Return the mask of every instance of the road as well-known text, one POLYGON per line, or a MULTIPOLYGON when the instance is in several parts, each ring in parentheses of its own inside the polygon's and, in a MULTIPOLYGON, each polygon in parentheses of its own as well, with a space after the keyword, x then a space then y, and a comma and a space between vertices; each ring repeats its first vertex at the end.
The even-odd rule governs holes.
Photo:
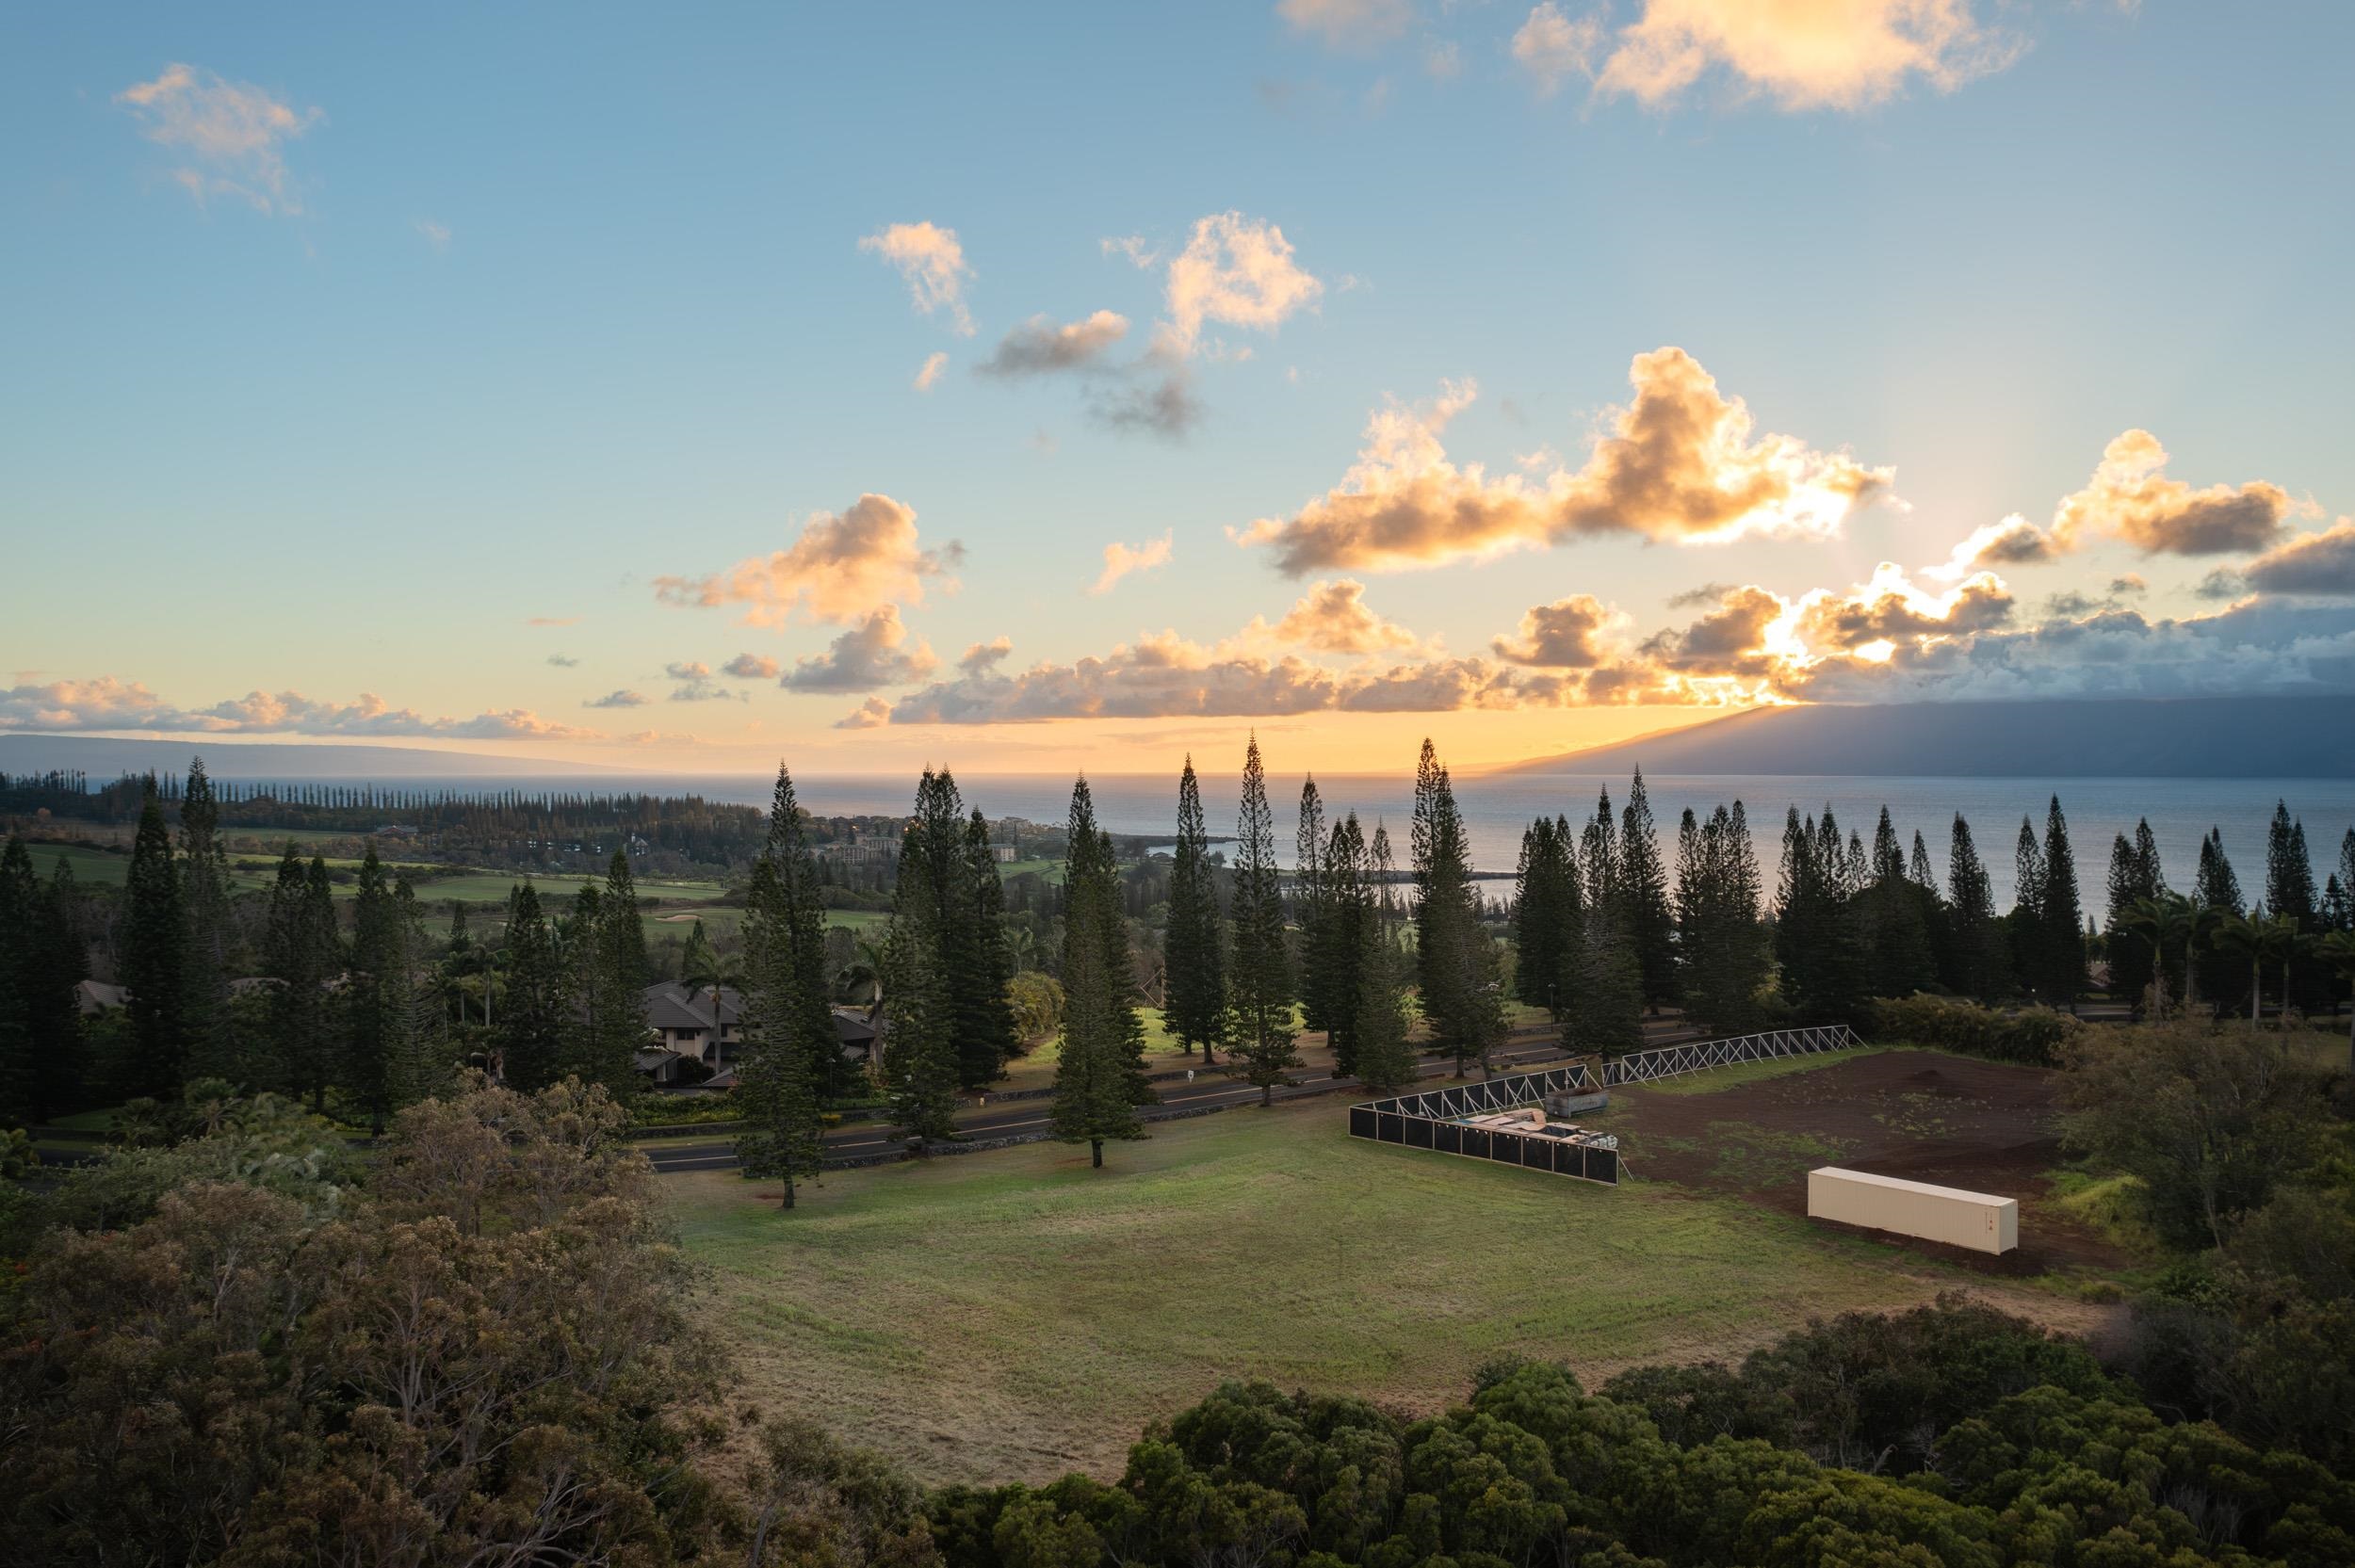
MULTIPOLYGON (((1181 1080, 1157 1084, 1161 1103, 1140 1108, 1140 1118, 1147 1123, 1257 1103, 1260 1090, 1213 1072, 1205 1072, 1191 1083, 1181 1080)), ((1034 1097, 967 1108, 956 1120, 960 1133, 972 1140, 1034 1136, 1048 1129, 1051 1101, 1034 1097)), ((891 1154, 903 1146, 905 1140, 888 1125, 867 1123, 837 1129, 823 1140, 828 1165, 891 1154)), ((645 1150, 658 1172, 728 1170, 737 1166, 732 1140, 717 1140, 645 1150)), ((1519 1030, 1491 1057, 1495 1067, 1519 1069, 1563 1059, 1565 1054, 1553 1030, 1519 1030)), ((1356 1080, 1315 1073, 1274 1091, 1274 1099, 1290 1100, 1354 1089, 1356 1080)), ((1697 1035, 1676 1019, 1648 1020, 1646 1046, 1673 1043, 1697 1035)), ((1421 1075, 1423 1079, 1448 1078, 1454 1072, 1452 1061, 1424 1061, 1421 1075)))

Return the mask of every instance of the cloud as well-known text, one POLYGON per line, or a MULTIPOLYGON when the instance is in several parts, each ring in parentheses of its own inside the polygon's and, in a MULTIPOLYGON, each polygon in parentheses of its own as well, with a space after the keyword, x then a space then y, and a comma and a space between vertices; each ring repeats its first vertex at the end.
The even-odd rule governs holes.
POLYGON ((1297 33, 1317 35, 1330 47, 1362 48, 1402 36, 1413 17, 1407 0, 1278 0, 1275 12, 1297 33))
POLYGON ((461 738, 597 738, 599 733, 551 721, 525 709, 491 710, 468 719, 430 718, 411 709, 394 709, 374 694, 365 693, 349 704, 317 701, 292 690, 268 694, 259 690, 201 709, 186 709, 165 701, 141 683, 102 677, 0 688, 0 729, 43 731, 158 731, 212 734, 299 734, 384 736, 442 736, 461 738))
POLYGON ((2141 595, 2148 591, 2149 584, 2140 574, 2130 573, 2113 578, 2108 586, 2111 595, 2141 595))
POLYGON ((1521 617, 1517 637, 1498 637, 1491 645, 1498 656, 1518 665, 1559 669, 1591 669, 1607 662, 1610 655, 1604 645, 1604 634, 1622 619, 1590 595, 1578 594, 1528 609, 1521 617))
POLYGON ((559 653, 547 655, 546 663, 557 668, 576 668, 580 662, 577 658, 559 653))
POLYGON ((555 617, 546 617, 535 616, 528 619, 526 624, 537 628, 567 627, 578 623, 581 618, 577 616, 555 617))
POLYGON ((214 195, 233 196, 264 213, 300 214, 300 199, 289 191, 289 173, 284 155, 284 144, 300 137, 324 117, 317 107, 298 109, 253 85, 228 82, 214 73, 173 62, 154 79, 122 89, 114 99, 142 122, 148 138, 192 160, 173 170, 173 177, 201 205, 214 195))
POLYGON ((977 369, 983 375, 1010 378, 1092 369, 1127 333, 1129 324, 1126 317, 1109 310, 1098 310, 1083 319, 1064 325, 1047 315, 1036 315, 1010 331, 977 369))
POLYGON ((1197 219, 1184 251, 1169 261, 1166 277, 1167 319, 1161 331, 1161 339, 1175 354, 1192 354, 1205 324, 1221 324, 1272 332, 1298 310, 1312 307, 1323 292, 1323 283, 1296 265, 1293 248, 1277 226, 1230 210, 1197 219))
POLYGON ((1551 0, 1548 0, 1533 8, 1511 40, 1511 56, 1535 80, 1540 94, 1551 95, 1570 76, 1593 74, 1592 59, 1601 38, 1602 24, 1600 13, 1570 21, 1551 0))
POLYGON ((783 625, 797 610, 814 621, 846 624, 886 604, 922 602, 927 580, 938 579, 954 588, 950 574, 963 558, 963 547, 954 542, 932 551, 919 547, 915 510, 888 496, 869 493, 842 513, 817 512, 787 549, 743 560, 720 573, 699 578, 665 575, 654 579, 658 600, 668 605, 707 606, 744 604, 748 625, 783 625))
POLYGON ((1473 382, 1448 383, 1435 404, 1418 410, 1392 403, 1372 415, 1358 461, 1338 485, 1288 519, 1262 518, 1236 536, 1245 545, 1273 545, 1277 568, 1291 575, 1337 566, 1400 571, 1568 542, 1584 536, 1626 533, 1690 545, 1749 538, 1836 538, 1850 513, 1886 493, 1893 475, 1779 435, 1752 436, 1752 417, 1740 398, 1726 398, 1698 362, 1673 347, 1636 356, 1630 371, 1635 400, 1616 412, 1580 470, 1490 477, 1482 465, 1449 462, 1438 439, 1449 420, 1477 396, 1473 382))
POLYGON ((1109 591, 1121 578, 1133 573, 1156 569, 1167 563, 1173 550, 1173 534, 1166 531, 1161 538, 1132 546, 1118 542, 1106 545, 1103 552, 1103 571, 1088 591, 1092 595, 1101 595, 1109 591))
POLYGON ((869 698, 856 709, 835 723, 835 729, 853 730, 879 727, 888 723, 892 710, 890 704, 879 698, 869 698))
POLYGON ((971 336, 975 328, 963 295, 966 282, 974 275, 966 260, 955 231, 924 221, 916 223, 895 223, 858 241, 859 250, 878 254, 900 271, 908 284, 915 308, 929 316, 945 308, 956 332, 971 336))
POLYGON ((668 664, 665 668, 665 676, 676 684, 667 699, 673 702, 749 701, 749 694, 735 691, 718 684, 709 666, 699 661, 668 664))
POLYGON ((1364 603, 1364 585, 1356 580, 1341 578, 1314 585, 1267 634, 1279 641, 1329 653, 1357 655, 1420 648, 1422 640, 1405 627, 1387 620, 1364 603))
POLYGON ((1917 77, 1942 92, 2010 65, 2023 50, 2022 41, 2003 30, 1980 25, 1970 0, 1643 0, 1643 15, 1618 31, 1597 81, 1599 93, 1630 95, 1653 107, 1672 103, 1712 72, 1723 72, 1739 98, 1763 97, 1784 110, 1861 109, 1885 102, 1917 77))
POLYGON ((618 688, 605 695, 587 700, 583 703, 585 707, 609 709, 646 705, 651 700, 638 691, 625 688, 618 688))
POLYGON ((1422 54, 1422 62, 1425 73, 1436 81, 1451 81, 1460 76, 1464 69, 1461 48, 1454 40, 1436 39, 1426 40, 1422 54))
POLYGON ((949 357, 945 351, 934 351, 925 359, 912 381, 913 388, 919 392, 929 392, 936 385, 946 367, 949 357))
POLYGON ((773 679, 779 674, 780 666, 774 658, 743 653, 721 667, 723 673, 741 679, 773 679))
POLYGON ((1100 385, 1090 396, 1088 412, 1097 422, 1117 430, 1144 432, 1179 441, 1199 423, 1206 410, 1193 390, 1193 376, 1185 364, 1166 355, 1153 353, 1129 370, 1127 380, 1100 385))
POLYGON ((2264 481, 2196 489, 2164 474, 2168 454, 2152 433, 2136 428, 2113 439, 2085 488, 2062 499, 2048 528, 2016 514, 1979 528, 1955 546, 1947 561, 1929 570, 1927 575, 1952 580, 1982 568, 2036 564, 2054 560, 2103 539, 2117 539, 2148 555, 2198 557, 2263 549, 2279 539, 2296 504, 2282 488, 2264 481))
POLYGON ((859 692, 909 684, 922 679, 937 669, 938 661, 929 647, 919 639, 910 648, 896 606, 886 605, 869 614, 864 622, 836 637, 823 655, 800 660, 779 682, 787 689, 801 692, 859 692))
POLYGON ((2219 566, 2206 574, 2193 590, 2196 596, 2207 600, 2235 600, 2249 592, 2249 584, 2238 571, 2219 566))
POLYGON ((2239 574, 2249 586, 2263 592, 2304 596, 2355 598, 2355 518, 2342 517, 2325 530, 2295 538, 2244 564, 2239 574))
POLYGON ((413 226, 417 234, 437 252, 445 252, 448 249, 452 236, 452 232, 447 226, 429 218, 417 218, 413 226))
POLYGON ((1002 635, 987 642, 977 642, 968 646, 957 660, 957 669, 969 674, 978 674, 992 669, 1010 655, 1012 649, 1011 639, 1002 635))
POLYGON ((1681 629, 1665 629, 1646 640, 1639 650, 1644 657, 1666 671, 1692 676, 1753 678, 1763 675, 1770 666, 1774 629, 1790 615, 1791 606, 1778 595, 1759 587, 1746 586, 1719 589, 1716 607, 1681 629))
POLYGON ((1999 626, 2010 618, 2014 600, 2002 581, 1991 574, 1979 574, 1937 595, 1909 583, 1901 568, 1882 562, 1869 583, 1843 597, 1811 595, 1802 603, 1797 633, 1810 647, 1851 653, 1877 642, 1969 636, 1999 626))

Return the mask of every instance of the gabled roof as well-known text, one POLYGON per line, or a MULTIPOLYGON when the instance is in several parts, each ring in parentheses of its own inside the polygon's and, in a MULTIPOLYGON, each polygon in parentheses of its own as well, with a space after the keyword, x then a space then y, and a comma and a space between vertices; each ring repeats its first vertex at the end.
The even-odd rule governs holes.
MULTIPOLYGON (((649 1023, 658 1027, 708 1029, 714 1026, 711 990, 701 986, 691 987, 677 981, 663 981, 648 987, 643 992, 649 1023)), ((739 1026, 742 1019, 742 995, 733 987, 722 986, 717 993, 719 1024, 731 1027, 739 1026)))

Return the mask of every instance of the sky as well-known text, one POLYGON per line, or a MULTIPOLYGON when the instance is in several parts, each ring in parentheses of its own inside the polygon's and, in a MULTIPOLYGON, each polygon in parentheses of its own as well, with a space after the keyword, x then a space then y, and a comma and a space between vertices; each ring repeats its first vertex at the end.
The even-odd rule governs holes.
POLYGON ((2355 689, 2355 446, 2346 436, 2355 199, 2355 7, 1996 0, 1288 0, 1185 7, 975 7, 20 8, 0 23, 0 730, 398 742, 612 763, 639 771, 1161 768, 1258 733, 1289 766, 1405 770, 1423 735, 1466 767, 1561 752, 1763 703, 2355 689))

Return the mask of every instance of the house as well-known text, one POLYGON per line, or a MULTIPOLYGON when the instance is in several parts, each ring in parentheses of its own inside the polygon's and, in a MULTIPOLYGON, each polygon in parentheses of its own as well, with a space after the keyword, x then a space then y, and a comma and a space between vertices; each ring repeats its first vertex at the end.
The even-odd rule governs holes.
MULTIPOLYGON (((734 1068, 742 1041, 743 998, 736 987, 691 987, 680 982, 662 982, 645 989, 646 1014, 652 1038, 637 1058, 637 1067, 658 1086, 718 1091, 735 1087, 734 1068), (689 1063, 705 1070, 699 1077, 689 1063)), ((881 1032, 880 1024, 861 1010, 838 1008, 832 1010, 845 1063, 865 1067, 875 1055, 881 1032)))
POLYGON ((76 984, 76 1004, 79 1014, 86 1018, 127 1006, 129 993, 126 988, 114 984, 86 979, 76 984))

